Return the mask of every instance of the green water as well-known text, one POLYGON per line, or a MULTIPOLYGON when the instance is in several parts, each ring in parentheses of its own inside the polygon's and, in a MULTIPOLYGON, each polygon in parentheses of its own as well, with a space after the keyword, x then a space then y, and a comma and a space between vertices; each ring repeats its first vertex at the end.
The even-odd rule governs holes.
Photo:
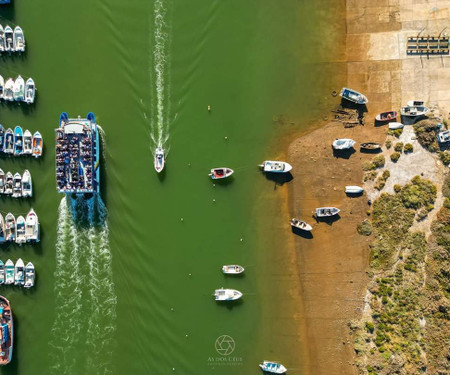
POLYGON ((286 274, 286 218, 280 209, 280 198, 287 185, 277 186, 258 171, 256 165, 281 153, 278 138, 306 128, 328 107, 343 71, 341 64, 319 64, 327 59, 343 23, 335 18, 345 5, 336 0, 308 1, 233 0, 149 1, 30 1, 14 0, 13 6, 0 8, 1 24, 21 25, 25 33, 27 52, 22 56, 1 56, 0 74, 4 77, 20 75, 34 78, 39 93, 34 107, 1 104, 0 121, 6 128, 18 125, 43 134, 45 146, 43 158, 0 159, 2 170, 21 171, 27 167, 33 175, 34 197, 27 202, 1 198, 1 212, 26 213, 31 205, 40 217, 42 242, 36 246, 9 246, 1 249, 2 259, 33 261, 37 270, 37 284, 31 291, 1 286, 0 292, 11 301, 15 320, 15 342, 13 362, 0 370, 4 374, 233 374, 260 374, 257 364, 264 359, 281 360, 292 373, 303 373, 301 331, 293 315, 299 312, 289 291, 296 275, 286 274), (107 226, 102 229, 73 228, 70 210, 56 193, 54 169, 54 132, 61 110, 74 117, 93 111, 104 131, 105 159, 102 172, 102 199, 108 210, 107 226), (214 303, 213 290, 221 286, 239 289, 244 293, 243 301, 231 307, 214 303), (236 170, 233 179, 226 183, 214 185, 208 177, 210 167, 228 166, 236 170), (159 177, 154 170, 152 151, 159 140, 168 150, 166 169, 159 177), (224 357, 215 350, 215 340, 224 333, 235 340, 234 352, 224 357), (223 277, 222 264, 239 263, 247 269, 244 278, 223 277))

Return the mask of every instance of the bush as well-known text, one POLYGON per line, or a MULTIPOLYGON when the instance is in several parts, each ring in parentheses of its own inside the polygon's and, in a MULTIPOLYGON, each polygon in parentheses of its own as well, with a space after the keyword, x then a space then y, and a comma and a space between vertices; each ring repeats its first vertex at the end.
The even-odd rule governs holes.
POLYGON ((409 153, 413 152, 413 145, 409 143, 408 143, 404 145, 404 151, 405 153, 409 153))
POLYGON ((450 152, 446 150, 442 152, 439 152, 439 155, 441 160, 444 165, 449 165, 450 163, 450 152))
POLYGON ((427 217, 428 213, 428 209, 424 207, 423 207, 419 209, 417 213, 417 219, 418 221, 422 220, 427 217))
POLYGON ((374 181, 377 175, 377 172, 375 171, 369 171, 371 172, 366 172, 364 175, 363 181, 365 182, 368 181, 374 181))
POLYGON ((389 170, 384 170, 386 171, 383 171, 382 175, 378 178, 376 182, 375 187, 377 190, 381 190, 385 185, 386 181, 390 176, 390 174, 389 170))
POLYGON ((391 140, 387 140, 385 144, 387 149, 390 149, 392 145, 392 144, 391 140))
POLYGON ((404 146, 402 142, 399 142, 394 145, 394 150, 398 152, 402 152, 404 146))
POLYGON ((372 234, 372 230, 373 231, 371 222, 369 220, 365 219, 357 226, 357 230, 360 235, 369 236, 372 234))
POLYGON ((390 130, 389 129, 388 134, 395 136, 397 138, 399 138, 403 131, 403 128, 399 128, 401 129, 390 130))
POLYGON ((382 177, 386 180, 390 177, 390 171, 386 169, 386 170, 383 171, 382 177))
POLYGON ((395 184, 393 188, 394 188, 395 193, 399 193, 401 191, 402 187, 401 185, 397 184, 395 184))
POLYGON ((374 329, 375 328, 373 323, 371 322, 366 322, 365 326, 367 331, 371 333, 373 333, 374 329))
POLYGON ((417 139, 422 146, 426 149, 431 152, 435 152, 439 149, 436 137, 437 132, 436 131, 437 121, 428 119, 420 121, 414 125, 414 129, 417 139))
POLYGON ((385 157, 382 155, 380 155, 373 158, 372 162, 375 166, 376 168, 380 168, 384 167, 385 163, 385 157))
POLYGON ((392 162, 394 162, 394 163, 398 161, 401 155, 399 152, 393 152, 395 153, 391 154, 390 159, 391 157, 392 162))
POLYGON ((433 205, 436 198, 437 189, 434 184, 427 180, 423 179, 422 180, 419 176, 415 176, 410 183, 404 186, 399 194, 402 200, 405 207, 408 208, 418 209, 422 207, 426 207, 429 208, 429 205, 433 205))

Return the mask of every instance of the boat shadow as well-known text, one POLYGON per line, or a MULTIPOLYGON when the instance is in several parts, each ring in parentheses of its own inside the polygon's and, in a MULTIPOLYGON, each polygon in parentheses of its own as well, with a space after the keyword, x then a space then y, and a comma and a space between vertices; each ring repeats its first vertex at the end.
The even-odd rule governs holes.
POLYGON ((375 149, 361 149, 360 147, 360 153, 371 154, 377 154, 382 152, 382 149, 381 148, 375 149))
POLYGON ((401 123, 405 125, 411 125, 415 124, 415 123, 423 120, 428 119, 428 117, 424 115, 416 116, 415 117, 409 116, 403 116, 402 114, 401 119, 401 123))
POLYGON ((245 271, 244 273, 236 274, 227 274, 223 273, 224 280, 225 279, 230 279, 228 278, 237 279, 244 279, 245 277, 245 271))
POLYGON ((362 126, 363 124, 362 120, 363 118, 365 113, 369 112, 368 111, 366 104, 357 104, 348 100, 342 97, 341 102, 341 106, 346 109, 353 109, 357 110, 358 114, 358 118, 361 124, 362 126))
POLYGON ((313 215, 313 217, 316 221, 318 223, 322 222, 328 224, 328 225, 332 225, 335 222, 340 219, 340 215, 338 214, 328 217, 318 217, 315 215, 313 215))
MULTIPOLYGON (((2 15, 1 13, 2 18, 7 20, 10 21, 14 21, 15 19, 15 1, 11 1, 11 3, 7 4, 3 4, 1 5, 2 11, 2 15)), ((2 22, 3 25, 5 25, 5 22, 2 22)), ((13 26, 15 25, 11 25, 9 26, 13 26)))
POLYGON ((239 299, 234 301, 215 301, 217 305, 221 306, 225 306, 228 310, 232 310, 232 309, 242 305, 244 302, 242 298, 239 299))
POLYGON ((283 173, 279 173, 263 172, 265 176, 266 179, 270 181, 275 182, 275 189, 277 185, 278 185, 282 186, 283 184, 291 182, 293 180, 293 176, 291 172, 283 173))
POLYGON ((379 127, 387 125, 390 121, 391 122, 395 121, 395 119, 393 120, 375 120, 374 125, 375 127, 379 127))
POLYGON ((166 178, 166 169, 168 168, 164 168, 161 172, 158 173, 158 178, 159 182, 163 183, 166 178))
POLYGON ((357 151, 352 147, 351 149, 341 150, 337 150, 333 148, 333 155, 336 159, 337 158, 349 159, 351 156, 353 154, 357 151))
POLYGON ((234 176, 229 176, 231 177, 220 179, 218 179, 212 180, 213 184, 219 186, 225 186, 229 185, 234 182, 234 176))
POLYGON ((292 233, 293 233, 298 236, 307 239, 311 239, 314 237, 311 231, 306 231, 302 230, 299 228, 291 226, 292 233))
POLYGON ((13 110, 20 110, 24 113, 22 114, 28 115, 32 113, 35 109, 35 105, 37 97, 37 90, 36 92, 35 99, 34 103, 30 104, 23 102, 10 101, 6 101, 2 100, 1 105, 6 106, 8 109, 13 110))
POLYGON ((345 193, 347 197, 352 198, 358 198, 363 196, 364 192, 363 190, 362 192, 358 193, 345 193))

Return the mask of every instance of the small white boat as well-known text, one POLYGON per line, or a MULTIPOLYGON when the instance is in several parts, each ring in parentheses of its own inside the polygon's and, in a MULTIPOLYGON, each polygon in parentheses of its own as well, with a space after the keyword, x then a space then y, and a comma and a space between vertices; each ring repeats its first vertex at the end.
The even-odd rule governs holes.
POLYGON ((224 167, 220 168, 215 168, 211 169, 211 173, 209 175, 213 180, 216 179, 221 179, 226 178, 232 175, 234 172, 232 169, 224 167))
POLYGON ((9 258, 5 264, 5 284, 13 284, 14 282, 14 264, 9 258))
POLYGON ((12 52, 14 51, 13 36, 13 31, 11 27, 10 26, 6 26, 4 29, 4 36, 5 46, 4 50, 7 52, 12 52))
POLYGON ((5 218, 5 240, 8 241, 15 241, 16 237, 16 221, 14 216, 12 213, 8 213, 5 218))
POLYGON ((227 289, 221 288, 215 290, 215 294, 214 294, 216 302, 217 301, 230 301, 237 300, 241 298, 243 294, 240 292, 236 290, 232 289, 227 289))
POLYGON ((259 364, 260 368, 265 372, 277 374, 283 374, 287 372, 287 369, 281 364, 276 362, 270 361, 265 361, 261 364, 259 364))
POLYGON ((5 180, 4 193, 6 195, 11 195, 13 191, 13 176, 11 172, 7 172, 5 176, 5 180))
POLYGON ((437 136, 439 143, 445 143, 450 141, 450 130, 444 130, 446 131, 439 132, 437 136))
POLYGON ((3 217, 3 216, 0 212, 0 244, 5 242, 6 241, 5 234, 5 225, 3 217))
POLYGON ((9 101, 13 101, 14 99, 14 80, 11 78, 9 78, 5 83, 4 89, 3 92, 3 99, 9 101))
POLYGON ((367 142, 360 144, 360 149, 368 152, 372 151, 372 152, 381 150, 381 146, 379 143, 373 142, 367 142))
POLYGON ((32 135, 30 131, 29 130, 25 130, 25 131, 23 134, 23 154, 27 154, 31 155, 32 153, 32 135))
POLYGON ((408 107, 423 107, 425 103, 424 101, 418 100, 410 100, 412 101, 408 101, 407 104, 408 107))
POLYGON ((343 87, 340 93, 341 97, 357 104, 366 104, 369 102, 368 101, 367 97, 360 93, 355 90, 343 87))
POLYGON ((1 168, 0 171, 0 194, 3 194, 4 193, 5 183, 6 182, 5 179, 5 174, 1 168))
POLYGON ((348 194, 360 194, 365 190, 362 187, 358 186, 346 186, 345 189, 345 193, 348 194))
POLYGON ((0 99, 3 99, 4 86, 5 86, 4 78, 0 75, 0 99))
POLYGON ((27 170, 25 170, 22 176, 22 197, 32 197, 32 180, 30 172, 27 170))
POLYGON ((154 166, 155 170, 159 173, 163 170, 165 163, 165 155, 164 150, 162 147, 158 146, 155 151, 154 162, 154 166))
POLYGON ((3 261, 0 260, 0 284, 4 284, 5 282, 5 266, 3 262, 3 261))
POLYGON ((16 79, 14 85, 13 91, 14 95, 14 100, 17 101, 24 101, 25 87, 25 83, 23 78, 19 75, 16 79))
POLYGON ((21 52, 25 51, 25 40, 24 35, 22 29, 18 26, 16 26, 13 33, 13 42, 14 48, 16 52, 21 52))
POLYGON ((2 25, 0 25, 0 53, 5 51, 5 39, 4 30, 2 25))
POLYGON ((30 104, 34 103, 35 97, 35 93, 36 89, 34 81, 32 78, 28 78, 25 85, 25 96, 24 101, 29 104, 30 104))
POLYGON ((29 261, 25 267, 25 280, 24 287, 26 288, 30 288, 34 286, 35 280, 35 270, 34 265, 30 262, 29 261))
POLYGON ((296 218, 292 218, 290 221, 291 226, 305 231, 310 231, 312 230, 312 226, 307 223, 296 218))
POLYGON ((13 180, 13 188, 12 197, 17 198, 22 197, 22 177, 19 173, 15 173, 13 180))
POLYGON ((401 129, 405 126, 402 123, 398 122, 390 122, 388 125, 389 130, 392 130, 401 129))
POLYGON ((24 276, 24 268, 25 268, 23 260, 20 257, 15 264, 14 273, 15 273, 14 278, 15 281, 14 282, 15 285, 23 286, 25 277, 24 276))
POLYGON ((32 140, 32 156, 36 158, 41 156, 42 155, 43 145, 43 139, 40 133, 38 131, 34 133, 32 140))
POLYGON ((224 265, 222 268, 223 273, 226 274, 241 274, 244 272, 245 268, 239 265, 224 265))
POLYGON ((15 242, 20 245, 26 242, 25 229, 25 220, 23 216, 19 216, 17 219, 16 224, 16 240, 15 242))
POLYGON ((401 115, 403 116, 414 117, 421 116, 428 112, 428 108, 424 106, 406 106, 401 108, 401 115))
POLYGON ((263 169, 264 172, 282 173, 286 173, 292 170, 292 166, 289 164, 285 162, 279 161, 264 161, 262 165, 258 165, 263 169))
POLYGON ((338 208, 332 207, 319 207, 321 208, 316 208, 316 215, 318 218, 323 217, 330 217, 339 214, 340 210, 338 208))
POLYGON ((336 139, 333 143, 332 145, 335 150, 343 150, 352 148, 355 144, 356 143, 354 140, 350 139, 345 139, 336 139))
POLYGON ((30 209, 29 213, 27 215, 26 219, 25 234, 26 242, 39 242, 40 240, 40 226, 37 215, 33 209, 30 209))

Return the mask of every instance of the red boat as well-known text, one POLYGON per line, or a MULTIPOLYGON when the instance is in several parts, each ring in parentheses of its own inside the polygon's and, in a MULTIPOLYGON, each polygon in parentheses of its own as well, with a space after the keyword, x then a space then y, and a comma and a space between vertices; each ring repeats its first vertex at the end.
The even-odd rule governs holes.
POLYGON ((217 168, 211 169, 211 173, 208 175, 213 179, 221 179, 226 178, 232 175, 234 172, 233 170, 229 168, 224 167, 222 168, 217 168))
POLYGON ((396 119, 398 114, 396 111, 391 111, 387 112, 384 112, 379 114, 375 117, 376 121, 381 121, 379 122, 387 121, 391 121, 396 119))

